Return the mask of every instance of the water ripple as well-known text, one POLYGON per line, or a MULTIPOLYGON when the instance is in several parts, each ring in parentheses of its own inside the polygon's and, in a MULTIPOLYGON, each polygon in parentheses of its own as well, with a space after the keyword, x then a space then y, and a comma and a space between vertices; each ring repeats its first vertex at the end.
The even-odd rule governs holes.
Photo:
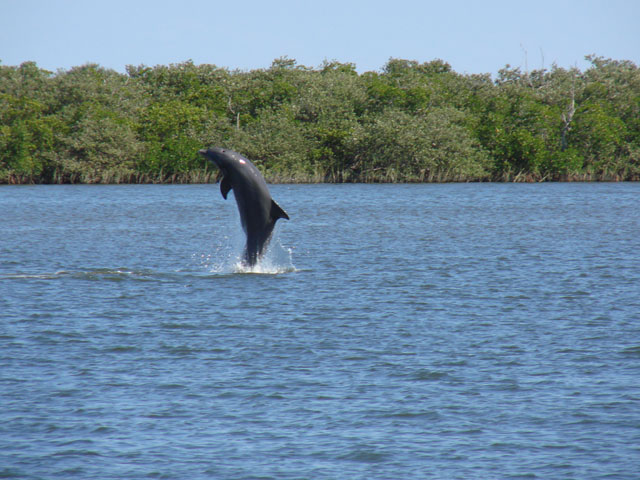
POLYGON ((0 227, 0 478, 179 478, 370 479, 413 478, 635 478, 640 440, 640 366, 638 193, 637 184, 276 186, 277 198, 287 205, 292 221, 282 225, 267 263, 249 272, 237 265, 244 239, 234 205, 211 206, 214 186, 148 186, 4 188, 0 227))

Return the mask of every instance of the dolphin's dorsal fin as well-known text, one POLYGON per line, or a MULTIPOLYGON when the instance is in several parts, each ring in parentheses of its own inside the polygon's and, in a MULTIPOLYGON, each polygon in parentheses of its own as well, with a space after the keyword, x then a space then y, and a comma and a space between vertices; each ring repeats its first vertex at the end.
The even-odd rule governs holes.
POLYGON ((284 218, 288 220, 289 220, 289 217, 287 213, 273 200, 271 202, 271 210, 270 214, 272 219, 274 222, 280 218, 284 218))
POLYGON ((220 187, 221 193, 224 199, 227 199, 228 192, 232 189, 232 185, 230 180, 229 180, 227 176, 224 176, 221 181, 220 183, 220 187))

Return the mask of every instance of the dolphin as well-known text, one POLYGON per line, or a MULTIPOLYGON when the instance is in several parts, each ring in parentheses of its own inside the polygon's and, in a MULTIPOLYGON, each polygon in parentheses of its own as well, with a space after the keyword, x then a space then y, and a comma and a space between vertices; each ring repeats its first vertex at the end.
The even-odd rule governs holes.
POLYGON ((242 155, 234 151, 218 147, 214 147, 206 149, 199 150, 200 154, 217 165, 223 175, 220 183, 220 187, 223 198, 227 199, 228 191, 233 190, 235 199, 237 204, 243 229, 246 235, 246 244, 244 252, 244 264, 250 267, 255 265, 264 253, 271 237, 276 221, 281 218, 289 219, 288 214, 272 199, 263 176, 253 163, 242 155))

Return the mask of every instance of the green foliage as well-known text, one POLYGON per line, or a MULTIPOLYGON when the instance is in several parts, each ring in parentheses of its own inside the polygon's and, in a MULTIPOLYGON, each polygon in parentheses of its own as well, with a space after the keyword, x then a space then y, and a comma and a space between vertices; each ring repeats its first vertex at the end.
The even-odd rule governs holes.
POLYGON ((479 144, 464 126, 464 114, 452 108, 438 108, 421 115, 412 115, 399 109, 388 109, 373 119, 370 125, 363 126, 354 147, 356 161, 353 166, 364 179, 397 181, 401 180, 422 182, 427 181, 474 180, 486 177, 488 157, 479 144))
POLYGON ((143 110, 140 115, 141 119, 138 130, 141 139, 145 146, 145 153, 138 165, 142 172, 155 175, 183 173, 201 165, 194 153, 201 143, 197 137, 201 127, 206 121, 206 110, 192 104, 175 99, 164 102, 152 103, 143 110))
POLYGON ((557 68, 525 72, 507 65, 494 80, 488 75, 459 75, 442 59, 424 63, 392 57, 380 71, 359 74, 353 64, 326 61, 315 70, 286 57, 276 59, 267 70, 238 71, 187 62, 165 66, 128 66, 125 75, 91 63, 53 74, 30 61, 14 67, 0 65, 0 183, 75 182, 213 181, 218 174, 196 154, 201 147, 220 144, 247 154, 271 181, 449 181, 579 179, 640 179, 640 71, 634 63, 590 56, 591 67, 585 71, 557 68))
POLYGON ((243 129, 234 131, 228 142, 231 149, 243 152, 248 158, 259 159, 254 162, 263 172, 268 179, 279 181, 286 181, 305 180, 314 174, 313 167, 307 160, 308 153, 313 146, 311 141, 307 138, 305 130, 302 124, 294 120, 294 115, 290 108, 284 108, 274 110, 262 111, 258 119, 243 129))
POLYGON ((0 93, 0 182, 21 183, 27 182, 32 183, 37 181, 51 169, 50 156, 45 154, 56 148, 55 133, 60 127, 60 123, 58 119, 45 113, 45 106, 40 101, 22 96, 16 96, 6 93, 0 93))

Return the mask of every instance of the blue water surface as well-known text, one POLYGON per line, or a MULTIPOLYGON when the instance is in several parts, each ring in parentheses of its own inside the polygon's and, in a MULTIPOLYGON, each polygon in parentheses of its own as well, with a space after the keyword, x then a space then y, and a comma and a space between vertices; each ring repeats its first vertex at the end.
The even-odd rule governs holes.
POLYGON ((640 184, 626 183, 552 184, 338 185, 272 185, 271 193, 292 219, 280 222, 267 258, 251 273, 238 265, 244 239, 233 197, 224 202, 216 185, 166 186, 0 186, 0 477, 27 479, 476 479, 634 479, 640 470, 640 184))

